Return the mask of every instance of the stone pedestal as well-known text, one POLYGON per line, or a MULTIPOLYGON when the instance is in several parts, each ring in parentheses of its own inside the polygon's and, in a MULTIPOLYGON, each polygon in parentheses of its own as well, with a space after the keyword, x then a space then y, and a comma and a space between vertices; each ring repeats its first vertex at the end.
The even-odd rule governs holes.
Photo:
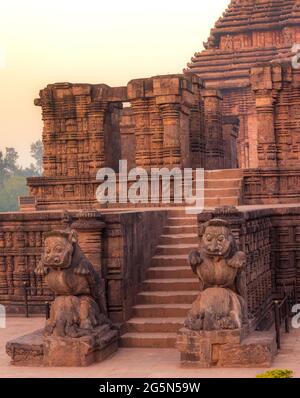
POLYGON ((19 337, 17 339, 10 341, 6 344, 6 350, 7 354, 11 357, 11 364, 18 366, 42 366, 43 364, 44 343, 43 340, 43 328, 30 334, 19 337))
POLYGON ((111 329, 109 325, 105 325, 99 327, 89 335, 78 338, 47 336, 43 336, 43 330, 40 330, 7 343, 6 350, 11 359, 11 364, 19 366, 34 366, 57 367, 81 367, 88 366, 94 363, 101 362, 115 352, 118 347, 118 332, 111 329))
POLYGON ((270 332, 254 332, 246 337, 246 330, 230 330, 208 331, 192 331, 184 328, 179 331, 176 345, 181 354, 181 364, 185 367, 207 368, 214 367, 270 367, 273 360, 277 352, 275 334, 270 332))

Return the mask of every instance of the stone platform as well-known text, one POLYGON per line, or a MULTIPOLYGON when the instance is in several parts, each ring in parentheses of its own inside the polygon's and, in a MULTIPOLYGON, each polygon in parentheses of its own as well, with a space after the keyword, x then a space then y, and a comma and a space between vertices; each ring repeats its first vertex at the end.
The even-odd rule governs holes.
MULTIPOLYGON (((0 378, 45 378, 72 378, 76 377, 81 378, 136 378, 187 378, 255 378, 257 374, 263 373, 264 369, 260 368, 213 368, 213 373, 211 368, 185 368, 180 365, 178 349, 170 348, 120 348, 117 352, 101 363, 96 363, 88 367, 74 368, 61 368, 57 367, 53 368, 37 366, 30 367, 14 366, 10 365, 10 358, 5 352, 5 346, 8 340, 12 340, 20 335, 26 335, 33 329, 38 330, 44 326, 44 319, 36 317, 27 318, 15 317, 7 317, 7 329, 0 329, 0 370, 0 378)), ((291 329, 290 334, 282 333, 282 347, 273 364, 273 369, 292 369, 295 373, 295 378, 300 378, 300 329, 291 329)))
POLYGON ((193 331, 183 328, 178 333, 177 341, 176 345, 181 354, 181 365, 184 367, 196 367, 200 368, 221 367, 233 368, 244 367, 270 367, 275 357, 277 351, 275 334, 272 332, 254 332, 245 338, 245 331, 241 330, 200 331, 193 331))
POLYGON ((6 345, 6 352, 11 358, 11 364, 19 366, 33 366, 56 367, 84 367, 92 364, 101 362, 107 358, 118 349, 118 332, 112 329, 107 325, 99 327, 90 335, 79 338, 67 338, 52 336, 51 337, 43 336, 43 328, 34 332, 10 341, 6 345))

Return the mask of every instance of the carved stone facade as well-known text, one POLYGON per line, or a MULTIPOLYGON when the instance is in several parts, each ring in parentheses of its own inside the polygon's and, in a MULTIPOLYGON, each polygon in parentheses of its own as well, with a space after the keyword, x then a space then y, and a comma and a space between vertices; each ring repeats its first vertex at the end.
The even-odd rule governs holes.
POLYGON ((271 66, 272 63, 287 60, 291 70, 292 49, 294 45, 300 42, 300 5, 298 0, 287 1, 283 0, 271 1, 249 0, 232 0, 224 14, 216 23, 212 30, 204 51, 195 53, 185 71, 187 75, 196 73, 204 82, 207 88, 219 89, 224 99, 222 109, 224 117, 229 116, 239 117, 240 123, 240 132, 238 140, 238 164, 240 168, 274 167, 277 157, 279 167, 287 167, 290 162, 283 159, 286 153, 288 159, 298 156, 297 143, 298 127, 297 123, 286 123, 290 116, 295 117, 290 111, 297 108, 299 100, 299 85, 298 70, 290 71, 281 71, 280 66, 271 66), (292 152, 288 154, 286 150, 289 145, 292 152), (273 143, 275 137, 277 146, 273 143))
POLYGON ((200 242, 200 250, 190 254, 189 261, 193 269, 200 278, 200 294, 194 303, 183 328, 179 330, 176 345, 181 355, 181 365, 189 367, 243 367, 270 366, 277 352, 274 334, 260 331, 268 328, 272 322, 272 293, 274 286, 272 282, 271 237, 271 216, 259 211, 246 213, 240 212, 234 207, 221 207, 212 212, 207 212, 198 216, 198 222, 200 242))
MULTIPOLYGON (((47 86, 35 102, 43 110, 44 176, 28 179, 31 197, 21 199, 21 213, 0 214, 0 303, 6 305, 9 312, 20 313, 24 311, 24 283, 27 287, 30 312, 42 313, 46 301, 53 301, 53 295, 45 284, 44 278, 34 272, 41 257, 46 232, 70 227, 77 231, 79 245, 103 282, 108 315, 112 322, 123 326, 135 310, 139 316, 145 307, 134 309, 139 291, 152 258, 156 253, 155 265, 170 261, 164 250, 173 250, 178 256, 168 253, 175 265, 183 261, 182 254, 188 256, 187 245, 173 244, 174 234, 185 241, 196 237, 179 236, 183 225, 193 231, 192 220, 170 213, 176 209, 144 211, 131 209, 131 204, 125 203, 126 212, 117 203, 114 209, 106 209, 95 200, 99 182, 96 178, 97 171, 104 167, 113 168, 119 181, 119 159, 127 160, 129 169, 136 167, 150 168, 205 167, 205 205, 211 209, 221 205, 298 203, 300 195, 300 71, 291 66, 291 46, 300 39, 300 2, 295 0, 279 1, 232 0, 231 5, 213 29, 202 53, 197 53, 183 75, 169 75, 133 80, 123 87, 112 87, 102 84, 82 84, 58 83, 47 86), (171 244, 156 247, 160 237, 171 244), (170 225, 165 224, 169 216, 170 225)), ((299 248, 300 209, 296 206, 283 209, 279 208, 239 210, 235 208, 220 208, 206 211, 198 216, 200 239, 203 224, 214 218, 227 220, 240 250, 246 254, 246 299, 250 331, 272 324, 272 296, 284 286, 296 285, 300 295, 299 248)), ((252 343, 248 342, 243 358, 238 358, 240 351, 235 351, 243 337, 243 330, 237 335, 233 332, 228 335, 237 356, 230 365, 241 363, 251 355, 252 343)), ((208 361, 223 364, 229 364, 228 345, 215 353, 207 353, 208 361)), ((148 295, 143 300, 154 300, 155 307, 148 308, 152 317, 165 311, 158 300, 174 299, 167 293, 167 298, 148 295)), ((273 354, 266 346, 273 347, 274 340, 267 340, 260 346, 261 364, 269 363, 273 354)), ((162 278, 177 269, 150 270, 150 275, 162 273, 162 278)), ((175 286, 184 286, 185 294, 192 285, 179 281, 175 286)), ((157 283, 150 278, 149 289, 158 289, 157 283)), ((223 337, 216 333, 213 340, 217 346, 223 337)), ((188 335, 198 348, 198 335, 188 335)), ((170 312, 173 317, 178 315, 177 308, 171 307, 170 312)), ((188 340, 182 334, 182 343, 185 348, 188 340)), ((175 293, 175 302, 185 299, 175 293)), ((143 325, 155 329, 157 325, 143 325)), ((180 317, 185 308, 180 307, 180 317)))
MULTIPOLYGON (((45 278, 46 285, 55 295, 45 327, 41 332, 37 331, 10 341, 6 344, 7 354, 11 356, 12 364, 30 366, 37 364, 37 356, 39 364, 46 366, 87 366, 95 362, 99 362, 116 351, 118 346, 118 331, 112 328, 112 322, 108 319, 105 296, 105 285, 99 274, 78 245, 78 235, 74 229, 67 228, 63 230, 53 230, 45 234, 44 252, 35 270, 35 274, 45 278), (43 352, 38 352, 41 346, 43 352)), ((105 225, 98 222, 99 231, 105 225)), ((88 217, 89 221, 93 222, 92 218, 88 217)))
POLYGON ((24 283, 27 287, 29 308, 30 313, 45 313, 45 303, 54 300, 53 292, 47 287, 44 277, 36 274, 35 270, 40 261, 43 250, 45 234, 52 230, 60 230, 70 226, 77 231, 79 243, 87 257, 103 282, 109 318, 116 323, 122 323, 130 316, 132 307, 140 284, 143 279, 149 260, 154 253, 158 239, 167 217, 167 212, 162 210, 154 212, 141 212, 118 214, 101 214, 95 211, 73 212, 43 212, 0 214, 0 303, 5 305, 8 312, 24 314, 24 283), (139 238, 145 243, 140 243, 139 238))
POLYGON ((129 169, 133 167, 142 167, 146 169, 153 167, 179 168, 190 167, 204 167, 209 170, 236 167, 236 144, 238 132, 238 122, 234 119, 223 121, 221 106, 222 97, 217 90, 207 90, 196 76, 168 75, 144 79, 132 80, 126 87, 112 88, 105 85, 74 84, 60 83, 48 86, 40 92, 40 97, 34 104, 41 106, 44 124, 43 136, 44 148, 44 177, 28 178, 28 183, 36 208, 40 210, 61 209, 66 202, 69 208, 78 208, 90 204, 97 204, 95 196, 99 184, 96 180, 97 171, 103 167, 109 167, 119 173, 119 160, 127 160, 129 169), (230 148, 232 154, 225 156, 224 148, 230 148))
POLYGON ((300 211, 298 207, 293 209, 278 209, 272 216, 272 237, 273 269, 272 273, 273 281, 273 285, 279 289, 285 287, 289 287, 295 285, 297 289, 297 295, 299 298, 300 292, 300 239, 299 235, 300 229, 300 211))

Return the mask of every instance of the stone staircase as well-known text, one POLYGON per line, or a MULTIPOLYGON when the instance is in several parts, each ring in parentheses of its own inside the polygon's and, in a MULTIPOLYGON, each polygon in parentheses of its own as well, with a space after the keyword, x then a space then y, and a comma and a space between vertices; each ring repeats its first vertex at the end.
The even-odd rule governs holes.
POLYGON ((242 190, 243 174, 242 170, 238 169, 229 169, 225 170, 221 170, 205 171, 205 202, 205 207, 213 207, 213 208, 224 205, 236 206, 241 205, 243 200, 242 195, 242 190))
MULTIPOLYGON (((197 222, 197 216, 186 214, 185 210, 175 209, 169 211, 169 218, 159 242, 155 256, 151 259, 151 263, 137 298, 137 304, 133 309, 133 317, 126 324, 124 328, 125 333, 121 336, 120 343, 121 347, 156 347, 165 348, 174 347, 178 330, 182 327, 185 318, 199 292, 199 282, 187 263, 187 257, 190 251, 198 247, 197 222)), ((237 169, 227 170, 205 171, 205 207, 215 207, 225 205, 238 206, 242 201, 242 171, 237 169)))
POLYGON ((184 210, 170 210, 168 222, 160 239, 156 254, 151 261, 151 265, 147 272, 146 279, 143 283, 141 291, 138 295, 137 304, 133 309, 133 317, 125 324, 125 334, 121 335, 120 343, 121 347, 166 348, 174 347, 178 330, 182 327, 191 305, 199 293, 199 284, 198 280, 187 263, 187 257, 190 251, 198 248, 197 225, 197 220, 196 216, 187 215, 184 210))

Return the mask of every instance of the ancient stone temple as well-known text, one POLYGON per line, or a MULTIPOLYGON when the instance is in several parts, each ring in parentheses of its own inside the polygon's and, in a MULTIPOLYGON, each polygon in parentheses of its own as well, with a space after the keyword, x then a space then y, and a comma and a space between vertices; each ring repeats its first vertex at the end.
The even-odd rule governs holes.
MULTIPOLYGON (((43 273, 37 271, 48 234, 54 231, 76 231, 78 244, 99 278, 106 315, 119 335, 119 345, 125 347, 175 347, 176 341, 183 358, 205 365, 234 366, 268 366, 276 352, 274 336, 270 331, 274 321, 273 301, 292 289, 300 295, 300 69, 297 45, 300 41, 300 0, 232 0, 228 8, 212 30, 204 50, 195 54, 183 74, 134 79, 122 87, 110 87, 104 84, 54 83, 41 90, 34 104, 41 107, 43 123, 44 163, 43 177, 28 178, 29 196, 20 198, 20 212, 0 214, 0 301, 10 313, 24 314, 25 296, 31 313, 43 314, 46 302, 55 302, 55 290, 43 273), (114 204, 98 202, 96 195, 100 182, 97 178, 98 169, 109 168, 115 172, 117 183, 123 179, 119 166, 119 160, 126 160, 128 168, 180 170, 193 169, 193 189, 197 181, 195 169, 204 167, 204 211, 196 215, 186 213, 185 202, 180 206, 174 202, 174 189, 170 203, 164 203, 160 194, 157 203, 118 201, 114 204), (206 227, 222 229, 222 243, 230 239, 232 251, 214 253, 213 259, 203 258, 201 248, 206 227), (200 267, 200 263, 220 272, 225 279, 213 277, 199 287, 207 276, 200 267), (203 325, 223 325, 233 346, 228 347, 221 330, 206 330, 203 325), (223 295, 228 305, 222 314, 215 289, 223 295), (234 363, 229 360, 227 349, 235 349, 234 363), (202 348, 206 350, 207 358, 203 363, 202 348), (190 253, 194 253, 194 260, 187 262, 190 253), (257 356, 249 359, 252 352, 258 352, 257 356), (187 351, 192 345, 196 351, 187 351)), ((26 352, 26 338, 19 349, 26 352)))
POLYGON ((205 50, 194 54, 184 73, 188 75, 196 73, 203 80, 206 87, 220 90, 223 99, 222 104, 223 117, 237 117, 239 121, 239 131, 237 143, 238 167, 244 169, 244 203, 270 203, 274 202, 291 203, 299 193, 299 126, 297 118, 299 103, 299 69, 298 58, 295 54, 300 37, 300 1, 272 1, 232 0, 228 8, 217 22, 204 46, 205 50))
MULTIPOLYGON (((279 166, 288 167, 293 164, 292 155, 284 163, 282 160, 292 147, 293 154, 297 153, 298 133, 296 125, 287 126, 282 113, 288 114, 282 108, 287 105, 285 100, 290 90, 296 90, 297 71, 292 72, 290 59, 293 46, 300 41, 300 3, 296 0, 287 1, 283 0, 270 1, 264 0, 232 0, 228 8, 215 25, 206 43, 204 43, 205 50, 195 54, 188 66, 186 74, 195 73, 201 77, 205 83, 206 87, 220 90, 223 98, 222 108, 225 116, 233 116, 238 117, 240 122, 238 159, 240 168, 275 167, 279 162, 279 166), (287 59, 290 68, 281 66, 287 59), (262 134, 262 130, 269 125, 269 131, 262 134)), ((298 113, 294 112, 299 104, 293 95, 292 102, 288 104, 290 113, 298 113)))
POLYGON ((195 76, 171 75, 130 81, 126 87, 113 88, 103 85, 90 85, 62 83, 50 85, 40 92, 40 97, 35 101, 36 105, 41 106, 44 124, 43 138, 44 146, 44 176, 40 178, 32 178, 28 180, 31 194, 38 210, 59 209, 66 204, 68 208, 77 208, 87 204, 96 204, 96 190, 99 184, 96 180, 96 172, 103 167, 109 167, 119 172, 119 159, 127 160, 129 169, 140 166, 146 169, 153 167, 181 168, 188 167, 194 168, 203 167, 209 169, 236 168, 235 148, 237 135, 234 131, 237 120, 222 119, 221 108, 221 98, 217 90, 206 90, 200 79, 195 76), (228 148, 234 148, 233 153, 225 156, 224 145, 228 148))

